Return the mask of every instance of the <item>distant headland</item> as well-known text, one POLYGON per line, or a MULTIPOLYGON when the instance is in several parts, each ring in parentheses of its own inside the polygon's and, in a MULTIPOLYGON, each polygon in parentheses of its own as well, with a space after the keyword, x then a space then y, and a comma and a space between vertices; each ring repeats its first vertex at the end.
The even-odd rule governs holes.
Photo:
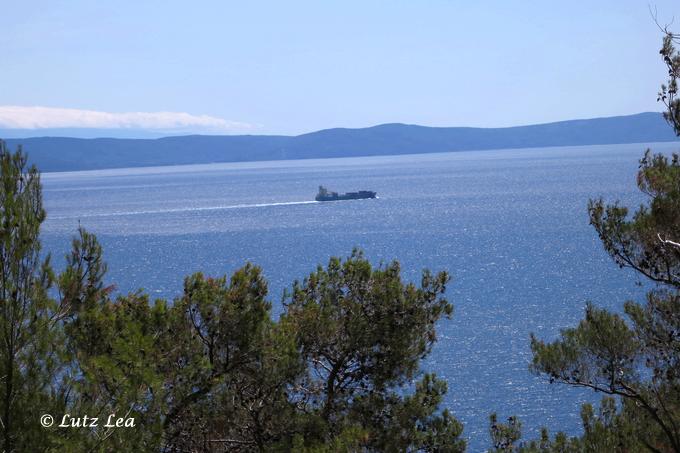
MULTIPOLYGON (((626 116, 564 121, 551 123, 501 128, 435 127, 401 124, 386 124, 360 129, 335 128, 294 136, 258 135, 236 135, 226 136, 190 135, 148 139, 98 138, 83 139, 60 136, 6 139, 11 150, 21 143, 32 161, 43 171, 69 171, 132 167, 297 159, 412 154, 477 150, 661 142, 678 140, 660 113, 649 112, 626 116)), ((10 131, 0 130, 0 138, 8 136, 10 131)), ((61 135, 58 130, 50 130, 49 135, 61 135)))

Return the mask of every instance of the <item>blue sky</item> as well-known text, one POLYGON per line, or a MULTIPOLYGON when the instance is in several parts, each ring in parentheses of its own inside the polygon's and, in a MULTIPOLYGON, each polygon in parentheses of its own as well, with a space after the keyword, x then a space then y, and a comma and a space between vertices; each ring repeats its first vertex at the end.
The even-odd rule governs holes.
MULTIPOLYGON (((656 102, 656 92, 666 73, 657 53, 662 37, 650 15, 648 1, 424 1, 221 1, 125 0, 15 1, 1 0, 2 28, 0 35, 0 128, 81 127, 111 127, 178 130, 185 132, 295 134, 331 127, 362 127, 392 122, 440 126, 496 127, 662 110, 656 102)), ((651 3, 662 23, 676 19, 680 32, 680 3, 664 0, 651 3)))

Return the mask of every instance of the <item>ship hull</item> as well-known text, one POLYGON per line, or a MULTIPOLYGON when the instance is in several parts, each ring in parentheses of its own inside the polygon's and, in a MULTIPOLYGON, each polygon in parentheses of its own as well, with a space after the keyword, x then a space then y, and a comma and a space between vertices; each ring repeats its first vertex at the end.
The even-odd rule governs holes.
POLYGON ((320 201, 324 202, 329 201, 354 200, 359 199, 371 199, 376 198, 376 192, 370 191, 363 191, 359 192, 351 192, 343 194, 335 194, 321 195, 317 195, 316 201, 320 201))

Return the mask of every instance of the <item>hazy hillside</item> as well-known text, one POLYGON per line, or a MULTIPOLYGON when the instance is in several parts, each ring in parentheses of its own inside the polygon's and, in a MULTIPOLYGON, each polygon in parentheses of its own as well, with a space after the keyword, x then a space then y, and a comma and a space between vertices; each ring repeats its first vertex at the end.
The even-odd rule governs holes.
POLYGON ((43 171, 58 171, 201 163, 399 154, 514 148, 672 141, 677 139, 659 113, 644 113, 636 115, 560 122, 536 125, 504 128, 429 127, 400 124, 387 124, 361 129, 329 129, 297 136, 258 136, 252 135, 230 136, 181 136, 152 139, 96 138, 84 139, 57 137, 27 138, 12 138, 7 140, 10 147, 23 144, 31 159, 43 171))

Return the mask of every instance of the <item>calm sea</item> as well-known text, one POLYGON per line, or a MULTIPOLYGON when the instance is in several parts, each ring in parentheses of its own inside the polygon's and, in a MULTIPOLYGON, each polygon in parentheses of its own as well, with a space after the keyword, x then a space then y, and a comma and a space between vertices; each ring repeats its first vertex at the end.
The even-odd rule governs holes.
MULTIPOLYGON (((631 272, 618 269, 604 252, 587 218, 587 199, 597 197, 637 204, 644 199, 635 190, 635 173, 646 144, 468 152, 402 156, 201 165, 43 174, 48 219, 43 228, 44 246, 58 258, 65 253, 79 223, 100 237, 110 269, 108 278, 122 293, 142 288, 154 297, 172 298, 181 292, 183 277, 198 270, 210 275, 228 274, 248 261, 261 265, 270 283, 270 296, 278 316, 282 290, 334 256, 346 256, 357 246, 376 264, 396 259, 402 263, 406 279, 417 281, 422 269, 448 270, 454 278, 447 293, 455 308, 454 317, 439 324, 439 341, 424 367, 450 382, 445 405, 463 422, 473 452, 488 448, 488 414, 496 410, 501 418, 515 414, 521 417, 529 437, 541 426, 574 434, 580 433, 579 404, 599 399, 599 395, 555 385, 528 373, 530 332, 550 340, 563 328, 575 325, 582 316, 586 301, 619 310, 627 299, 640 299, 642 291, 631 272), (312 201, 320 183, 336 191, 376 190, 379 199, 320 203, 312 201)), ((653 150, 668 152, 678 148, 673 144, 654 144, 653 150)))

